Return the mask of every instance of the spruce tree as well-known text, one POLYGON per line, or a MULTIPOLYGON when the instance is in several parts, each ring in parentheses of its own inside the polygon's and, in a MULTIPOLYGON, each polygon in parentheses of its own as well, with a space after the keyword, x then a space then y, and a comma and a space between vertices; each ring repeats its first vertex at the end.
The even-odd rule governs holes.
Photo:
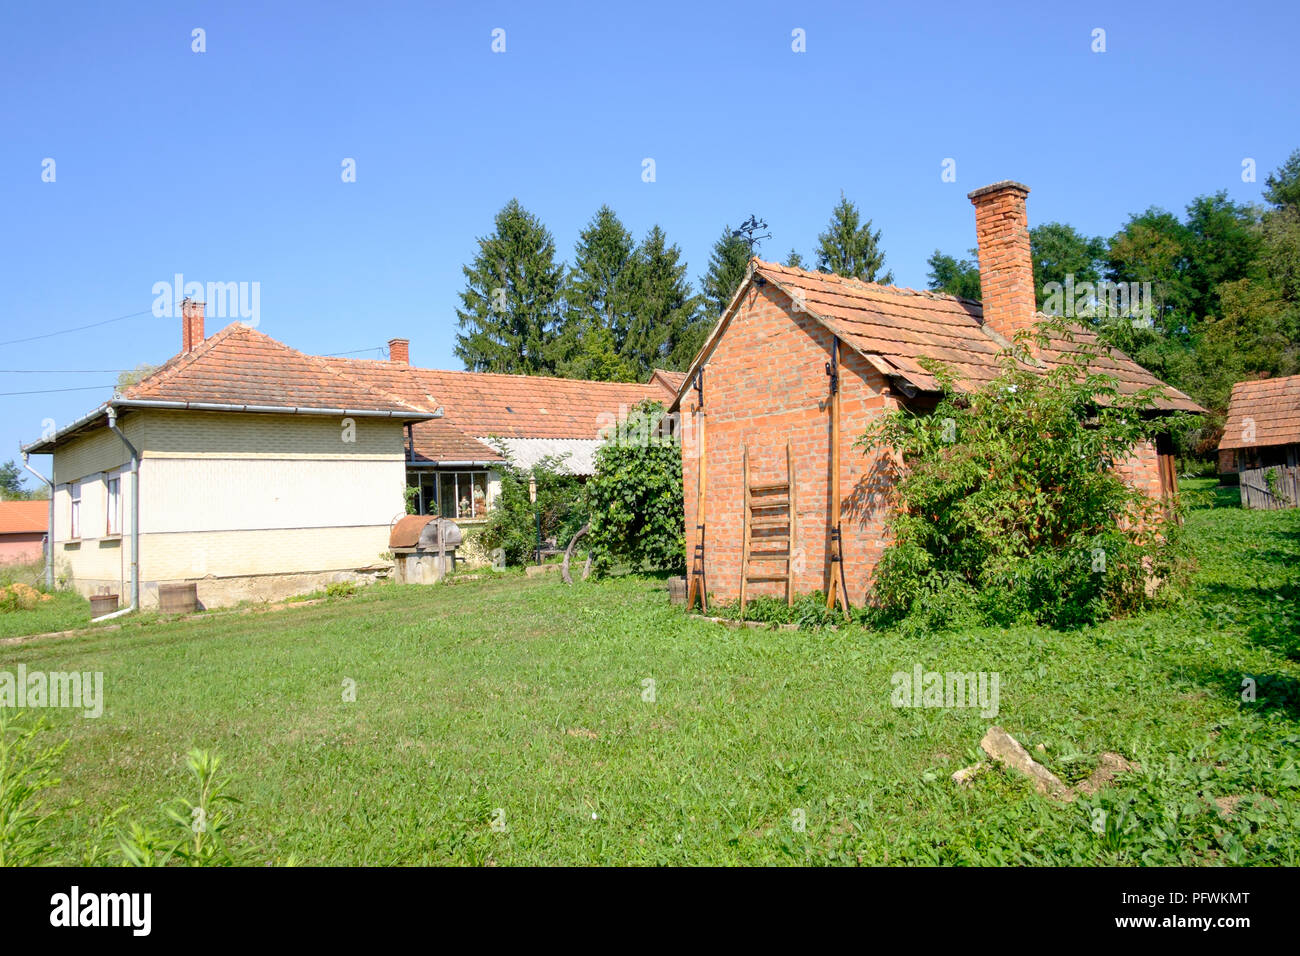
POLYGON ((866 282, 893 283, 892 271, 882 271, 885 255, 879 248, 880 231, 871 232, 871 219, 862 222, 858 207, 842 194, 839 203, 835 206, 826 232, 820 234, 817 252, 818 270, 858 279, 866 282))
POLYGON ((467 281, 461 296, 462 308, 456 310, 459 326, 454 351, 470 371, 554 375, 557 367, 555 351, 563 316, 564 263, 556 263, 554 239, 540 221, 513 199, 496 215, 494 233, 478 240, 479 250, 472 264, 462 267, 467 281))
POLYGON ((655 367, 685 367, 694 356, 693 350, 682 364, 682 353, 695 342, 701 318, 698 301, 692 294, 680 248, 668 242, 664 231, 656 224, 637 248, 634 263, 633 301, 635 314, 621 353, 624 360, 635 367, 638 380, 646 381, 655 367))
POLYGON ((707 272, 700 282, 708 316, 715 319, 721 315, 746 276, 751 253, 749 245, 727 225, 713 247, 707 272))

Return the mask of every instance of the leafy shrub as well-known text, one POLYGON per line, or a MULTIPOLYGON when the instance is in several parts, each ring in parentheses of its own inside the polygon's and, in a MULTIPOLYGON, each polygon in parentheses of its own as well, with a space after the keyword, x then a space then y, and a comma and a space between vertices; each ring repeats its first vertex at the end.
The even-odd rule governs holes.
POLYGON ((660 434, 665 407, 657 402, 644 402, 633 408, 596 453, 596 473, 587 486, 591 523, 591 547, 594 555, 593 568, 598 575, 607 574, 615 562, 626 562, 634 566, 679 573, 685 570, 684 509, 681 451, 677 437, 660 434))
POLYGON ((120 835, 119 848, 125 861, 131 866, 162 866, 174 861, 193 866, 237 865, 241 858, 226 844, 225 835, 231 820, 226 805, 239 802, 226 792, 227 780, 219 775, 220 757, 210 752, 194 748, 186 756, 186 763, 197 788, 196 800, 181 797, 166 808, 167 827, 159 832, 134 822, 120 835))
POLYGON ((528 470, 510 463, 500 468, 501 490, 479 538, 486 552, 503 551, 507 565, 529 564, 536 547, 538 534, 537 517, 540 513, 542 541, 554 540, 563 548, 586 521, 583 486, 580 480, 565 470, 562 458, 548 455, 528 470), (537 500, 535 504, 529 498, 529 477, 536 481, 537 500))
POLYGON ((1092 370, 1100 347, 1074 342, 1066 326, 1048 321, 1035 333, 1043 345, 1049 332, 1068 345, 1045 370, 1016 360, 1025 353, 1010 348, 1002 354, 1000 375, 972 392, 960 392, 946 367, 932 365, 943 394, 932 415, 899 410, 882 417, 858 443, 868 448, 893 448, 900 458, 878 455, 873 476, 889 502, 892 540, 876 570, 871 599, 877 619, 888 622, 910 616, 928 626, 1030 620, 1053 626, 1072 627, 1130 612, 1148 601, 1148 585, 1174 571, 1176 526, 1158 503, 1125 483, 1115 469, 1139 442, 1153 441, 1161 428, 1188 426, 1185 415, 1163 423, 1150 415, 1157 389, 1125 396, 1113 377, 1092 370))
POLYGON ((43 719, 29 724, 22 715, 11 719, 4 708, 0 708, 0 866, 26 866, 40 863, 53 852, 53 846, 43 833, 43 826, 54 813, 43 810, 40 794, 57 786, 60 782, 55 773, 68 741, 52 746, 42 746, 36 741, 48 723, 43 719))

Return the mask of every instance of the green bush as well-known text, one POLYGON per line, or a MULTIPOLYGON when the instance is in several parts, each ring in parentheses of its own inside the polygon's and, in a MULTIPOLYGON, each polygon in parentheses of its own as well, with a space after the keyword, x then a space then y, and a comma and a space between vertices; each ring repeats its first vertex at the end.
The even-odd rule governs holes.
POLYGON ((1131 612, 1148 601, 1148 584, 1167 578, 1175 570, 1177 526, 1157 503, 1126 484, 1112 466, 1126 459, 1136 442, 1154 440, 1161 428, 1188 428, 1187 415, 1161 421, 1151 414, 1156 389, 1125 396, 1113 377, 1093 371, 1099 346, 1074 342, 1066 326, 1048 321, 1035 332, 1041 345, 1049 333, 1069 345, 1048 368, 1032 368, 1018 349, 1002 353, 1000 375, 972 392, 959 392, 949 371, 939 364, 931 367, 944 392, 933 414, 899 410, 884 416, 858 443, 868 449, 893 448, 902 460, 878 454, 873 477, 889 502, 892 540, 877 568, 871 597, 876 618, 884 624, 909 617, 924 626, 1031 621, 1058 627, 1073 627, 1131 612))
POLYGON ((48 837, 45 825, 54 812, 43 809, 41 798, 44 793, 58 786, 61 780, 55 775, 68 741, 52 746, 42 746, 37 739, 48 726, 45 718, 30 723, 23 714, 10 718, 6 708, 0 708, 0 866, 28 866, 40 863, 53 853, 54 848, 48 837))
POLYGON ((594 555, 593 570, 599 575, 607 574, 615 562, 625 562, 637 568, 680 573, 685 570, 684 539, 684 507, 681 451, 678 437, 660 434, 665 408, 659 402, 645 402, 635 406, 596 453, 596 473, 587 486, 591 523, 590 546, 594 555))
POLYGON ((566 472, 561 458, 549 455, 528 470, 509 463, 500 469, 501 490, 480 536, 480 544, 490 555, 500 549, 508 565, 524 565, 532 560, 538 537, 537 515, 540 514, 542 541, 553 539, 562 549, 586 521, 583 486, 579 478, 566 472), (536 480, 537 500, 535 504, 529 498, 529 477, 536 480))

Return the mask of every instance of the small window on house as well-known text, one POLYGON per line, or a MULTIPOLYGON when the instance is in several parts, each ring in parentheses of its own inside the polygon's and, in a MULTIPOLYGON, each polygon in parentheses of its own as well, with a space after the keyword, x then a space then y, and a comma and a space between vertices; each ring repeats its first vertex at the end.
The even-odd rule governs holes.
POLYGON ((70 538, 79 540, 80 536, 81 483, 72 481, 69 485, 70 505, 70 538))
POLYGON ((490 507, 486 472, 442 472, 437 476, 438 485, 437 514, 455 520, 478 519, 487 517, 490 507))
POLYGON ((106 533, 110 536, 121 534, 121 473, 109 473, 106 477, 106 533))

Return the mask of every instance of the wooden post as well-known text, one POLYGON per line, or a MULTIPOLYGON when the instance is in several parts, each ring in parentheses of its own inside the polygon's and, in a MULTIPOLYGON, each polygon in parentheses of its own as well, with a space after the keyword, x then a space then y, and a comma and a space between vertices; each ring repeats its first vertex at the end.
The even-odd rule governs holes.
POLYGON ((706 416, 703 405, 702 368, 697 374, 696 388, 698 393, 696 408, 697 424, 697 463, 696 542, 694 547, 690 572, 686 606, 689 611, 698 599, 701 612, 707 613, 707 582, 705 570, 705 556, 707 467, 705 426, 706 416))
POLYGON ((749 474, 749 462, 747 445, 742 445, 743 514, 742 558, 741 565, 739 603, 740 607, 740 620, 744 621, 747 597, 747 582, 749 574, 752 509, 749 474))
POLYGON ((786 447, 789 521, 788 520, 787 563, 788 580, 787 585, 787 604, 792 607, 795 582, 795 569, 797 538, 796 532, 797 512, 797 483, 793 463, 791 440, 787 439, 786 447))
POLYGON ((832 360, 827 366, 827 372, 830 379, 830 422, 831 494, 829 570, 829 583, 826 607, 831 608, 839 604, 844 613, 848 614, 848 605, 844 580, 841 529, 840 461, 839 450, 840 414, 840 398, 838 357, 839 353, 838 336, 832 338, 832 360))

